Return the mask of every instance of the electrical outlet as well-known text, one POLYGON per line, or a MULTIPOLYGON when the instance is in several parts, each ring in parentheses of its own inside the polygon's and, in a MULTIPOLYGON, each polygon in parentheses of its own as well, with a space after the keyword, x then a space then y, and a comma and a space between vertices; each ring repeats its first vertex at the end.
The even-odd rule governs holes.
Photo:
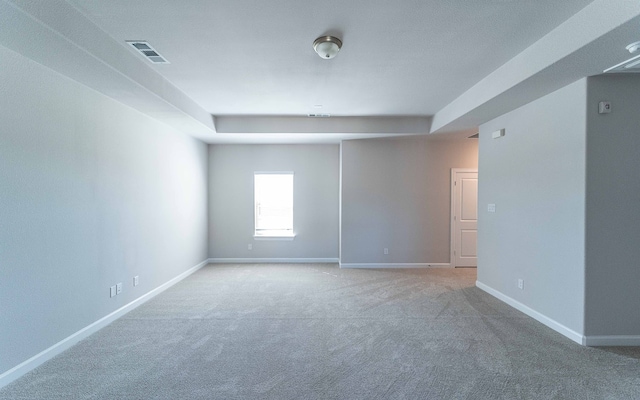
POLYGON ((134 287, 138 285, 139 283, 139 276, 135 276, 133 279, 133 285, 134 287))
POLYGON ((120 294, 122 291, 122 283, 118 283, 116 286, 116 294, 120 294))
POLYGON ((115 285, 110 287, 110 296, 111 298, 115 296, 116 296, 117 292, 116 294, 116 287, 115 285))
POLYGON ((383 251, 384 254, 387 255, 389 254, 389 250, 388 248, 384 248, 383 251))
POLYGON ((251 251, 252 249, 252 244, 248 244, 248 250, 251 251))
POLYGON ((524 289, 524 280, 522 279, 518 279, 517 284, 518 288, 522 290, 524 289))

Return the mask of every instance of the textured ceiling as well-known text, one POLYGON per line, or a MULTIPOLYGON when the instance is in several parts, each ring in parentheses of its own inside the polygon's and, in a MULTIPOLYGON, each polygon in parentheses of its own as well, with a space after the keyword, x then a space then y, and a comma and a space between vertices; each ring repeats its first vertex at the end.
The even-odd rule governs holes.
POLYGON ((254 0, 0 0, 0 44, 126 105, 208 143, 314 143, 396 135, 429 134, 449 138, 469 136, 481 124, 581 78, 594 75, 630 57, 624 46, 640 39, 640 2, 636 0, 469 0, 344 1, 328 0, 321 3, 289 0, 260 1, 254 0), (312 51, 312 40, 323 34, 333 34, 344 40, 343 50, 333 60, 323 60, 312 51), (125 40, 148 40, 171 64, 153 65, 126 44, 125 40), (309 113, 331 114, 333 118, 306 118, 309 113))
POLYGON ((320 112, 340 116, 433 115, 473 85, 588 4, 591 0, 448 0, 410 0, 404 1, 372 0, 327 0, 321 3, 296 0, 181 0, 67 0, 123 47, 128 39, 148 40, 171 64, 152 67, 212 115, 303 115, 320 112), (316 37, 330 32, 344 39, 343 49, 334 60, 323 60, 313 52, 312 43, 316 37))

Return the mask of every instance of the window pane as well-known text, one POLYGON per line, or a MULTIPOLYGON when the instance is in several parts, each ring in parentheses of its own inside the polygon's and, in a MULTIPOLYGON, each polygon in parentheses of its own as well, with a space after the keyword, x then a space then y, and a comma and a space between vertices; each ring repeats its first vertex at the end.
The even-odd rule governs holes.
POLYGON ((288 235, 292 234, 293 228, 293 173, 287 173, 269 174, 257 173, 254 176, 255 188, 255 233, 265 235, 288 235))

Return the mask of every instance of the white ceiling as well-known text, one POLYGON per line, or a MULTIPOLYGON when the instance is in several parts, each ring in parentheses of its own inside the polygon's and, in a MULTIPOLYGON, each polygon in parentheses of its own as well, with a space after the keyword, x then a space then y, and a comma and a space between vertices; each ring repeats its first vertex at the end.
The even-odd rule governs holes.
POLYGON ((321 112, 339 116, 432 115, 488 74, 526 48, 590 2, 590 0, 516 0, 512 1, 426 0, 326 0, 321 2, 294 0, 134 0, 68 0, 98 26, 123 45, 127 39, 146 39, 172 64, 153 67, 160 73, 213 115, 304 115, 318 112, 314 105, 323 105, 321 112), (316 37, 332 32, 343 39, 343 49, 335 59, 323 60, 314 53, 312 44, 316 37))
POLYGON ((364 0, 311 2, 300 0, 134 0, 0 0, 0 31, 0 44, 15 50, 66 75, 206 141, 211 142, 265 142, 334 141, 346 138, 462 130, 466 132, 495 115, 589 74, 596 73, 625 59, 626 41, 640 41, 639 2, 626 0, 493 0, 412 0, 400 1, 364 0), (343 49, 333 60, 323 60, 314 53, 311 45, 316 36, 333 33, 344 41, 343 49), (154 66, 125 44, 125 40, 147 40, 171 63, 154 66), (310 113, 327 113, 346 121, 344 132, 334 122, 298 119, 310 113), (598 62, 583 62, 587 50, 598 62))

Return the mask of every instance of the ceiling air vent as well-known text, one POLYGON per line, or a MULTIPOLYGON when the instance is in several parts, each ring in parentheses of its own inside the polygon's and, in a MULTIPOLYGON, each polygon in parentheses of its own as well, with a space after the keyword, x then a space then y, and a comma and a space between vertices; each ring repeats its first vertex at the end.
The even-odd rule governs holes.
POLYGON ((128 40, 127 43, 151 62, 155 64, 169 64, 169 62, 152 47, 149 43, 145 41, 133 40, 128 40))
POLYGON ((328 118, 332 115, 328 114, 308 114, 308 117, 317 118, 328 118))

